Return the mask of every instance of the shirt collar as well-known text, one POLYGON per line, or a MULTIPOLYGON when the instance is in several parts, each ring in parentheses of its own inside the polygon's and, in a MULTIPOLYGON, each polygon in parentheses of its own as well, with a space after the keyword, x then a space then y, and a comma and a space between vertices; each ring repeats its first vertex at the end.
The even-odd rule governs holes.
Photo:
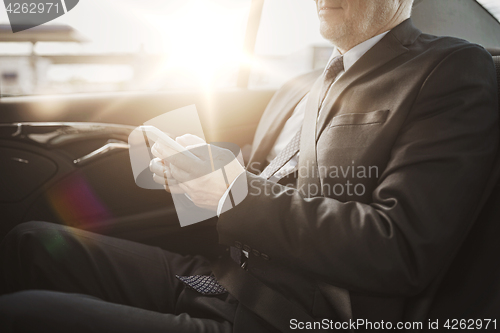
MULTIPOLYGON (((344 72, 347 72, 350 67, 351 67, 367 52, 381 40, 390 30, 369 39, 359 44, 351 49, 343 55, 344 67, 344 72)), ((335 48, 327 66, 328 67, 333 59, 341 55, 338 49, 339 48, 335 48)))

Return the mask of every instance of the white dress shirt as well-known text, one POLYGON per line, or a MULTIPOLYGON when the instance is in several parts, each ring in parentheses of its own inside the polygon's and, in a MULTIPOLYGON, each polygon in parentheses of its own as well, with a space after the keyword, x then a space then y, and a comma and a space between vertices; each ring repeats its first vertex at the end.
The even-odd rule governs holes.
MULTIPOLYGON (((281 152, 292 139, 299 130, 302 125, 304 118, 307 101, 309 94, 307 94, 298 104, 290 117, 285 124, 273 147, 265 159, 270 162, 281 152)), ((343 55, 344 71, 340 72, 332 85, 333 88, 336 81, 356 63, 360 58, 383 38, 389 31, 387 31, 372 38, 358 45, 351 49, 343 55)), ((272 176, 269 181, 277 182, 282 178, 294 172, 298 168, 299 152, 294 157, 272 176)), ((223 204, 226 200, 229 192, 236 180, 236 178, 221 198, 218 205, 217 213, 218 217, 221 213, 223 204)), ((332 60, 341 54, 339 50, 335 48, 325 69, 328 68, 332 60)))

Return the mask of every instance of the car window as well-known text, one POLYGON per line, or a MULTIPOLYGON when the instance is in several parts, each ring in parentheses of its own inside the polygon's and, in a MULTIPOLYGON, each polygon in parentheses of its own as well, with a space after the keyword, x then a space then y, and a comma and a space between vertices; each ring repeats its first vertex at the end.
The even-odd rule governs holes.
MULTIPOLYGON (((248 87, 252 89, 275 89, 291 78, 314 69, 325 67, 333 47, 320 36, 314 1, 294 0, 265 0, 253 58, 243 52, 245 33, 252 0, 88 0, 80 2, 73 10, 51 22, 28 31, 11 34, 6 11, 0 11, 0 96, 114 91, 212 89, 235 87, 241 64, 251 65, 248 87), (34 44, 23 41, 32 37, 25 35, 34 32, 39 41, 34 44), (62 42, 49 42, 61 36, 66 40, 62 42)), ((481 5, 500 21, 500 0, 477 0, 481 5)), ((246 87, 246 82, 239 87, 246 87)))
POLYGON ((13 34, 10 28, 6 11, 0 10, 0 57, 1 95, 23 95, 107 91, 185 89, 210 87, 215 88, 235 86, 240 63, 245 60, 242 48, 251 0, 86 0, 79 2, 77 6, 66 14, 44 25, 13 34), (29 33, 39 41, 34 44, 24 41, 30 38, 29 33), (65 41, 50 42, 59 38, 65 41))
POLYGON ((477 0, 478 4, 479 3, 493 15, 496 19, 500 21, 500 1, 498 0, 477 0))
MULTIPOLYGON (((257 41, 254 61, 249 84, 251 88, 260 89, 277 88, 290 79, 303 73, 326 66, 327 62, 331 55, 333 47, 320 36, 317 16, 314 1, 294 0, 266 0, 263 10, 257 41)), ((481 5, 500 22, 500 0, 477 0, 481 5)), ((454 35, 449 30, 443 34, 454 35)), ((419 27, 426 32, 427 26, 419 27)), ((429 31, 429 33, 441 34, 439 32, 429 31)), ((472 37, 471 42, 479 42, 472 37)))
POLYGON ((319 23, 316 12, 316 6, 314 1, 293 0, 265 0, 257 40, 249 87, 256 89, 277 88, 290 79, 300 74, 325 66, 332 52, 332 46, 319 34, 319 23))

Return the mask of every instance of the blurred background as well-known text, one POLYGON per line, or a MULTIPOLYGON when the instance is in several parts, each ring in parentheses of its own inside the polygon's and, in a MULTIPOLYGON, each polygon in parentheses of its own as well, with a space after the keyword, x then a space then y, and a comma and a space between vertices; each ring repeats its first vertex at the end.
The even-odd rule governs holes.
MULTIPOLYGON (((243 65, 250 69, 247 87, 251 89, 275 89, 287 80, 300 74, 325 65, 333 49, 319 34, 314 0, 266 0, 262 9, 259 28, 253 54, 244 51, 245 36, 249 15, 252 8, 252 0, 81 0, 75 9, 49 23, 12 35, 4 5, 0 7, 0 92, 3 97, 9 96, 120 91, 210 89, 237 88, 238 73, 243 65)), ((500 18, 500 0, 478 0, 496 19, 500 18)))

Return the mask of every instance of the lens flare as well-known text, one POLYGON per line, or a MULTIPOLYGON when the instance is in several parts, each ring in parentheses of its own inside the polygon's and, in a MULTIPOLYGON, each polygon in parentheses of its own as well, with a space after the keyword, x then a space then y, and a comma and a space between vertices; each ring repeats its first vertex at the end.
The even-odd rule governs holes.
POLYGON ((83 229, 98 225, 112 217, 107 208, 98 196, 96 195, 82 175, 76 174, 64 180, 48 191, 47 196, 49 202, 53 210, 66 225, 78 227, 83 229))

